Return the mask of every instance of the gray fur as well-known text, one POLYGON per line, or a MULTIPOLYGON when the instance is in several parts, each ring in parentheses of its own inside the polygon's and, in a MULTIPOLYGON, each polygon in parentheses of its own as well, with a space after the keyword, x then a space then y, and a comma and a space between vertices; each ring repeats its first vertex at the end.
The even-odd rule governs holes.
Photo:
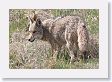
POLYGON ((33 42, 33 40, 37 39, 45 41, 48 41, 51 45, 53 58, 54 57, 55 59, 57 55, 60 50, 61 50, 62 46, 66 46, 67 47, 69 52, 69 56, 71 57, 71 62, 77 59, 77 51, 80 50, 80 53, 81 51, 83 57, 85 58, 83 59, 87 59, 88 43, 89 38, 88 33, 84 19, 79 16, 66 16, 61 18, 61 17, 54 19, 50 19, 44 20, 42 23, 41 19, 35 18, 35 19, 34 21, 34 17, 37 17, 35 16, 29 21, 31 21, 29 27, 30 34, 28 40, 29 38, 29 41, 33 42), (30 30, 31 28, 32 30, 31 32, 30 30), (35 33, 33 32, 34 30, 35 32, 35 33))

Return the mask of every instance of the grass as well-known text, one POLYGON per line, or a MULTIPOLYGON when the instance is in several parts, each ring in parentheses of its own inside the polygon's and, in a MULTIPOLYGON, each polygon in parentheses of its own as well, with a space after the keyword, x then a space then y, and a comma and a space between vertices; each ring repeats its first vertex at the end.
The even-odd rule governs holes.
POLYGON ((98 63, 98 59, 88 59, 88 63, 80 62, 75 62, 72 64, 71 64, 68 62, 66 62, 62 60, 58 60, 54 68, 61 69, 98 69, 99 68, 98 65, 99 67, 98 63))
POLYGON ((11 56, 10 54, 10 66, 8 66, 12 69, 18 69, 16 68, 23 69, 33 69, 40 68, 44 69, 42 68, 47 69, 98 69, 99 67, 99 59, 98 58, 90 59, 87 60, 87 63, 85 63, 81 61, 72 63, 71 65, 69 62, 69 60, 66 60, 62 58, 55 60, 57 61, 53 60, 53 58, 52 57, 46 58, 44 61, 40 59, 41 60, 37 60, 37 62, 34 60, 30 62, 27 60, 25 61, 21 59, 21 58, 16 56, 16 54, 12 54, 11 56), (34 65, 34 61, 36 65, 37 63, 37 66, 34 65), (39 65, 40 64, 38 67, 38 61, 39 63, 40 61, 39 65))
MULTIPOLYGON (((10 9, 9 12, 9 18, 10 16, 9 25, 9 32, 10 42, 9 51, 10 49, 9 56, 9 68, 12 69, 98 69, 99 67, 99 41, 98 43, 99 36, 98 38, 99 30, 99 10, 95 9, 59 9, 61 10, 57 9, 51 10, 53 9, 38 10, 40 11, 43 13, 45 12, 45 14, 48 13, 49 16, 49 17, 53 15, 55 17, 53 18, 60 16, 73 15, 77 14, 83 16, 87 23, 87 27, 90 35, 90 39, 89 44, 90 44, 89 49, 89 53, 91 56, 87 63, 79 62, 75 62, 71 64, 69 63, 70 59, 70 58, 68 55, 67 50, 63 51, 63 52, 58 54, 56 62, 51 56, 51 47, 47 42, 39 41, 31 43, 27 41, 24 39, 26 34, 24 31, 24 27, 25 28, 27 24, 27 19, 26 21, 25 14, 30 11, 32 10, 22 9, 10 9)), ((36 9, 34 10, 39 11, 37 10, 36 9)), ((43 15, 44 18, 44 13, 43 15)))

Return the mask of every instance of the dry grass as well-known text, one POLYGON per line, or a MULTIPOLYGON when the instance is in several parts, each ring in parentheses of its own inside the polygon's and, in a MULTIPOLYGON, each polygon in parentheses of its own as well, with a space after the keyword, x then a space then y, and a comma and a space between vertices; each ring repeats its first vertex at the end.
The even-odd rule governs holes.
POLYGON ((57 61, 54 61, 51 55, 50 48, 51 48, 49 43, 42 41, 36 41, 32 43, 27 41, 24 36, 25 36, 25 34, 21 32, 17 32, 12 34, 12 37, 10 41, 10 50, 9 48, 10 52, 9 55, 10 59, 10 63, 9 67, 12 69, 70 69, 68 68, 74 69, 72 68, 77 69, 84 69, 82 68, 87 69, 91 68, 95 69, 98 68, 99 64, 98 66, 98 52, 99 54, 98 49, 98 44, 97 40, 91 37, 90 40, 90 51, 89 53, 91 57, 88 61, 88 63, 78 62, 73 63, 75 64, 69 64, 69 59, 68 54, 64 52, 60 53, 58 58, 57 61))

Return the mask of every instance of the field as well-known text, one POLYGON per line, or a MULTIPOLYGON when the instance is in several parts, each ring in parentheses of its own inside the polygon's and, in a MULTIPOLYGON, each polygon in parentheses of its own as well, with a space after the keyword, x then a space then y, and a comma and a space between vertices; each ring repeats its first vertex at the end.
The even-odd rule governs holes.
POLYGON ((47 9, 41 10, 33 9, 35 10, 29 9, 10 9, 9 12, 9 51, 9 68, 12 69, 98 69, 99 67, 99 10, 95 9, 47 9), (25 39, 27 35, 27 33, 25 33, 25 29, 28 23, 28 22, 26 17, 30 14, 32 14, 32 11, 36 11, 36 13, 40 16, 42 20, 45 20, 49 18, 54 18, 62 16, 73 15, 79 15, 83 17, 87 23, 87 28, 89 32, 89 36, 90 40, 89 41, 89 58, 87 62, 85 63, 81 61, 79 62, 75 62, 72 64, 69 63, 70 59, 70 58, 68 55, 68 51, 65 49, 62 50, 61 53, 58 54, 57 61, 55 61, 52 59, 51 52, 51 48, 50 44, 44 41, 34 41, 33 43, 29 42, 25 39))

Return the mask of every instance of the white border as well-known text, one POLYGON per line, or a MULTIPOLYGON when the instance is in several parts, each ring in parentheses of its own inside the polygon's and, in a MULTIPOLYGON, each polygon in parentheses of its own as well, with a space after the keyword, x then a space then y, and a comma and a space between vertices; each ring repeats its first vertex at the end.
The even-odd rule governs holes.
POLYGON ((3 2, 1 3, 0 4, 1 5, 3 6, 0 9, 1 9, 0 18, 0 38, 1 36, 0 44, 1 48, 0 49, 0 75, 4 78, 108 78, 108 5, 106 1, 107 0, 83 0, 85 1, 79 0, 67 0, 69 1, 61 0, 38 0, 40 1, 34 0, 7 0, 3 0, 3 2), (9 69, 9 33, 9 25, 8 27, 9 19, 9 9, 17 9, 15 8, 20 9, 29 9, 27 8, 34 9, 60 9, 58 8, 65 9, 99 9, 100 12, 99 16, 100 21, 99 22, 99 57, 99 69, 9 69), (4 1, 5 5, 3 4, 4 1))

